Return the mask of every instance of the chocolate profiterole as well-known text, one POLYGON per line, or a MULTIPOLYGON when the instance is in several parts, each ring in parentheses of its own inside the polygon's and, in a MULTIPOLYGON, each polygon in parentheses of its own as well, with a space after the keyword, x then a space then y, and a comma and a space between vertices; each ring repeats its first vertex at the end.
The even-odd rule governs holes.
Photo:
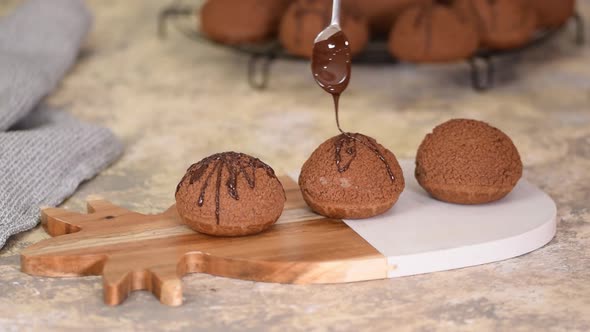
POLYGON ((397 16, 409 7, 429 2, 432 0, 350 0, 343 0, 344 5, 351 3, 357 6, 359 13, 366 17, 370 26, 370 32, 374 35, 384 35, 388 33, 397 16))
POLYGON ((209 0, 200 8, 201 29, 207 37, 215 41, 226 44, 255 43, 264 42, 272 38, 276 35, 280 20, 291 0, 209 0))
POLYGON ((509 49, 521 46, 531 40, 537 28, 537 16, 533 9, 519 1, 511 0, 472 0, 471 3, 481 34, 481 44, 485 47, 492 49, 509 49))
POLYGON ((476 52, 480 41, 479 33, 474 19, 470 17, 469 12, 468 0, 432 0, 431 2, 414 6, 401 13, 394 24, 389 35, 388 48, 391 54, 399 60, 418 63, 427 62, 449 62, 463 60, 476 52))
POLYGON ((281 183, 277 178, 272 168, 258 159, 242 153, 230 152, 225 152, 212 155, 190 166, 178 185, 176 192, 176 206, 181 219, 193 230, 210 235, 223 236, 239 236, 255 234, 265 230, 277 221, 282 213, 286 199, 285 193, 281 183))
POLYGON ((420 185, 435 198, 446 202, 462 204, 478 204, 492 202, 500 199, 507 195, 514 187, 522 175, 522 163, 518 152, 512 141, 508 136, 498 129, 480 121, 464 119, 454 119, 435 127, 432 133, 427 134, 420 146, 417 153, 415 175, 420 185))
POLYGON ((404 188, 405 184, 402 171, 394 154, 371 138, 361 134, 353 133, 343 133, 327 140, 316 149, 302 167, 299 179, 299 184, 304 199, 313 211, 330 218, 347 219, 367 218, 381 214, 388 210, 395 204, 404 188))
POLYGON ((536 12, 538 20, 538 27, 553 28, 559 27, 567 22, 569 18, 575 14, 575 0, 520 0, 530 7, 536 12))

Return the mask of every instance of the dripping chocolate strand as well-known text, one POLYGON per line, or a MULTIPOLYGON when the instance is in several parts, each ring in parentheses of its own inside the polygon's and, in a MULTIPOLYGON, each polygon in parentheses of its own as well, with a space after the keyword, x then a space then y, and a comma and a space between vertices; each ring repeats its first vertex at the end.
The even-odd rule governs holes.
POLYGON ((373 142, 369 141, 370 145, 366 144, 363 141, 362 143, 375 153, 384 165, 388 174, 389 177, 392 182, 396 179, 391 168, 385 157, 379 150, 375 145, 373 142))
MULTIPOLYGON (((198 201, 198 205, 200 208, 204 204, 205 192, 209 184, 209 182, 211 178, 215 172, 215 170, 219 167, 220 163, 216 163, 211 171, 205 180, 205 181, 201 187, 198 201)), ((191 177, 191 181, 188 183, 192 184, 196 181, 198 181, 202 175, 203 173, 204 175, 204 170, 201 176, 191 177)), ((208 165, 204 166, 203 165, 203 169, 209 168, 206 166, 208 165)))
MULTIPOLYGON (((219 225, 220 217, 220 199, 221 183, 223 167, 223 161, 220 159, 216 166, 218 166, 216 186, 215 199, 215 208, 216 224, 219 225)), ((231 192, 231 190, 227 189, 231 192)))
POLYGON ((355 159, 357 150, 356 149, 356 140, 351 136, 347 133, 344 133, 338 137, 335 143, 335 147, 336 151, 335 154, 335 158, 336 164, 340 173, 345 172, 349 168, 351 163, 355 159), (342 156, 341 151, 345 144, 349 143, 352 141, 354 145, 347 148, 346 153, 350 156, 350 160, 344 165, 340 165, 342 160, 342 156))
POLYGON ((336 122, 338 130, 342 133, 344 133, 344 132, 341 128, 339 120, 339 102, 340 94, 333 94, 333 98, 335 109, 335 114, 336 122))
MULTIPOLYGON (((233 199, 238 200, 239 200, 239 194, 237 188, 237 174, 235 174, 235 170, 231 167, 227 167, 228 172, 229 174, 228 178, 226 182, 226 185, 228 189, 228 193, 233 199)), ((249 180, 248 178, 248 182, 250 182, 249 180)))

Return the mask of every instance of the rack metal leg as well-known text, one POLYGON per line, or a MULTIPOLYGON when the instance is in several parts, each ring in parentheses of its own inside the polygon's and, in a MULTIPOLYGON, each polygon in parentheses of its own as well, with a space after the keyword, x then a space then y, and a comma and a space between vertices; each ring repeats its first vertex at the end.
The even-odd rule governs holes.
POLYGON ((181 16, 190 16, 194 14, 194 12, 191 8, 187 7, 180 7, 174 4, 161 10, 158 15, 158 34, 159 38, 164 39, 167 34, 167 26, 168 22, 171 18, 175 18, 181 16))
POLYGON ((253 54, 249 59, 247 76, 249 85, 253 88, 257 90, 263 90, 267 88, 270 74, 271 64, 275 60, 277 56, 276 51, 270 50, 270 51, 262 53, 253 54))
POLYGON ((585 42, 585 23, 583 17, 577 12, 576 12, 573 17, 574 22, 576 31, 576 44, 579 45, 583 45, 585 42))
POLYGON ((491 58, 486 56, 487 57, 473 57, 468 60, 471 70, 471 76, 472 86, 474 90, 481 92, 485 91, 493 87, 494 83, 494 67, 491 58))

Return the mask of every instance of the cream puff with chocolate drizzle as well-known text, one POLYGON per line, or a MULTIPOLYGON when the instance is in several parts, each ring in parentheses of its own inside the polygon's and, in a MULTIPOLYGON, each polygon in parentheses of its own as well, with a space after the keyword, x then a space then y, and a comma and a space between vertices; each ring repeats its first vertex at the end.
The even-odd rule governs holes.
POLYGON ((268 228, 278 220, 283 210, 286 197, 281 183, 276 176, 272 168, 258 159, 242 153, 230 152, 225 152, 212 155, 190 166, 178 185, 176 192, 176 205, 178 212, 185 224, 194 230, 206 234, 220 236, 240 236, 258 233, 268 228))

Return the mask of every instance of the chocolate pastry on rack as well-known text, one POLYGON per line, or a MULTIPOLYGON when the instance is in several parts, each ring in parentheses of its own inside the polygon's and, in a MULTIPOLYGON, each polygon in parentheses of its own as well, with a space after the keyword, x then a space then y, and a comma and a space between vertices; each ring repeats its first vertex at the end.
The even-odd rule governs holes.
POLYGON ((575 0, 520 0, 522 1, 536 12, 538 21, 538 26, 545 28, 554 28, 559 27, 566 23, 568 19, 575 14, 575 0))
POLYGON ((367 218, 381 214, 388 210, 395 204, 404 188, 405 184, 403 174, 395 155, 372 138, 358 133, 343 133, 325 141, 314 151, 302 167, 299 179, 299 185, 304 199, 313 211, 330 218, 347 219, 367 218))
POLYGON ((282 16, 291 0, 209 0, 200 8, 201 30, 212 40, 226 44, 257 43, 267 41, 276 35, 279 23, 282 16))
POLYGON ((388 47, 393 56, 403 61, 414 62, 448 62, 462 60, 471 56, 477 50, 480 40, 475 22, 470 12, 467 0, 432 0, 430 2, 409 8, 400 15, 394 24, 390 33, 388 47))
POLYGON ((176 192, 176 207, 181 218, 187 226, 196 231, 210 235, 223 236, 239 236, 255 234, 265 230, 274 224, 282 213, 286 197, 281 183, 276 176, 272 168, 258 159, 242 153, 230 152, 225 152, 212 155, 192 165, 178 184, 176 192))
POLYGON ((523 45, 530 41, 536 30, 537 26, 537 18, 534 10, 529 6, 525 6, 522 2, 513 0, 471 0, 472 8, 480 30, 482 46, 491 49, 509 49, 518 47, 523 45))
MULTIPOLYGON (((279 41, 285 49, 290 54, 307 58, 311 58, 315 39, 320 32, 330 24, 331 18, 332 0, 297 0, 290 5, 281 22, 279 30, 279 41)), ((369 38, 368 24, 365 18, 359 14, 352 4, 343 4, 341 8, 341 27, 349 41, 352 56, 359 53, 365 48, 369 38)))
POLYGON ((356 5, 360 14, 366 17, 369 23, 371 34, 376 35, 387 35, 392 27, 393 23, 400 13, 412 6, 426 3, 431 0, 364 0, 360 1, 356 0, 343 0, 343 4, 352 4, 356 5))
POLYGON ((426 135, 417 152, 415 174, 416 178, 421 186, 436 199, 452 203, 465 204, 478 204, 491 202, 501 199, 511 191, 521 177, 523 167, 518 151, 509 137, 498 129, 480 121, 464 119, 454 119, 435 127, 432 133, 426 135))

